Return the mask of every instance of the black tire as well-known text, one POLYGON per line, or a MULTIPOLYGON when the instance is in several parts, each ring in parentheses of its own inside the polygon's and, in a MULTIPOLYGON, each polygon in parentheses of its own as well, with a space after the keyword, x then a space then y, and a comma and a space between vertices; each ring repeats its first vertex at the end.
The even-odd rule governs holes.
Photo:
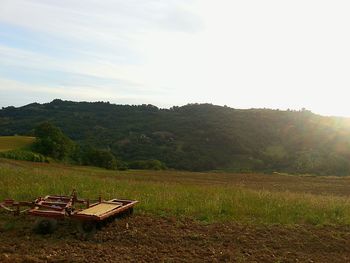
POLYGON ((35 233, 40 234, 51 234, 56 230, 57 226, 57 221, 56 219, 46 218, 37 218, 34 224, 34 228, 33 229, 35 233))
POLYGON ((79 221, 77 225, 78 230, 81 236, 85 238, 89 238, 93 236, 96 232, 97 228, 97 223, 94 221, 79 221))
POLYGON ((105 220, 98 222, 96 225, 97 230, 101 230, 102 228, 106 227, 106 226, 108 223, 106 219, 105 220))

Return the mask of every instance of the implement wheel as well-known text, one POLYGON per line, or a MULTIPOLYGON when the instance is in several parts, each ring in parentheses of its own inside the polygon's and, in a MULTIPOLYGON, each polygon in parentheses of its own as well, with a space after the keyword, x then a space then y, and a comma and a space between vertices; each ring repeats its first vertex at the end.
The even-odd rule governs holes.
POLYGON ((77 228, 79 232, 82 236, 82 237, 87 238, 92 237, 96 232, 97 223, 94 221, 79 221, 77 225, 77 228))
POLYGON ((48 218, 39 218, 35 220, 34 227, 33 229, 35 233, 42 234, 50 234, 54 232, 56 230, 57 226, 57 221, 56 219, 48 218))

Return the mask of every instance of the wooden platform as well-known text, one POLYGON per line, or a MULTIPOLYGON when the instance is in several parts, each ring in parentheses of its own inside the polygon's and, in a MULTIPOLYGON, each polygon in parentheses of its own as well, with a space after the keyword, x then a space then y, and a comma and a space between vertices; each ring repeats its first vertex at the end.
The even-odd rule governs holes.
POLYGON ((122 206, 122 204, 120 203, 116 203, 104 202, 99 204, 98 204, 87 209, 81 211, 76 214, 81 215, 85 215, 96 216, 100 216, 106 213, 118 208, 122 206))

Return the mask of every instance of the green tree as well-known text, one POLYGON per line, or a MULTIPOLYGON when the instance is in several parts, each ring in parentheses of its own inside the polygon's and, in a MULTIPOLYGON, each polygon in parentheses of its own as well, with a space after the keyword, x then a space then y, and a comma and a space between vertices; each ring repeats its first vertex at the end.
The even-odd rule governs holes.
POLYGON ((110 151, 102 150, 91 148, 89 148, 89 149, 85 151, 83 159, 83 164, 88 165, 92 165, 104 168, 113 170, 117 169, 117 161, 115 157, 110 151))
POLYGON ((49 122, 43 122, 35 128, 34 135, 35 133, 36 140, 33 146, 33 151, 40 153, 44 155, 49 156, 55 159, 62 160, 68 158, 72 152, 74 148, 74 142, 67 137, 60 129, 49 122))

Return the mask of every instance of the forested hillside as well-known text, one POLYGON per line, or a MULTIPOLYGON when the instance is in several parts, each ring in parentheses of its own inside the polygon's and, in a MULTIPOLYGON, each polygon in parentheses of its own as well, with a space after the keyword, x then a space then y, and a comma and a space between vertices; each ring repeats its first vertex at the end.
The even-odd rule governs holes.
POLYGON ((299 111, 284 111, 264 109, 241 110, 207 104, 194 104, 168 109, 160 109, 151 105, 130 106, 98 102, 92 103, 55 100, 50 103, 44 104, 33 103, 19 108, 7 107, 0 110, 0 135, 33 135, 33 128, 44 121, 49 121, 61 128, 65 134, 78 143, 112 151, 118 159, 128 162, 138 160, 160 160, 170 168, 193 170, 205 170, 222 169, 238 171, 277 171, 286 172, 343 175, 350 174, 350 120, 345 118, 325 117, 317 115, 305 110, 299 111))

